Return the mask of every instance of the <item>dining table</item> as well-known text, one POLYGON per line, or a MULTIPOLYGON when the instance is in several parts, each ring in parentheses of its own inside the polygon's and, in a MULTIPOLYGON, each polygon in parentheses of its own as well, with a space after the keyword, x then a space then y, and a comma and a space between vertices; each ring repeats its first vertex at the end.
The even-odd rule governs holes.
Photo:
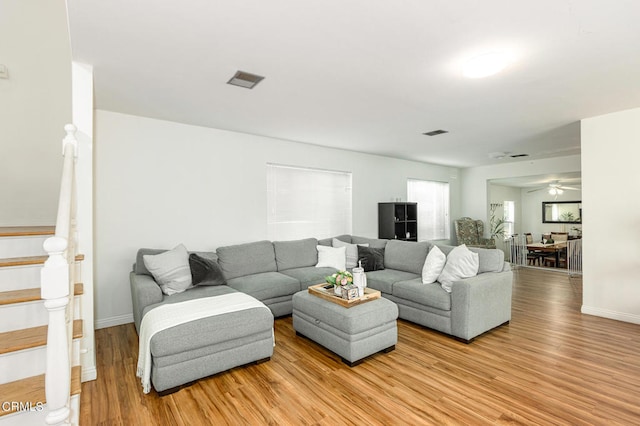
POLYGON ((561 242, 545 243, 547 242, 531 243, 527 244, 527 250, 529 251, 545 253, 550 253, 554 255, 555 259, 555 266, 559 268, 559 261, 560 253, 567 248, 567 241, 559 241, 561 242))

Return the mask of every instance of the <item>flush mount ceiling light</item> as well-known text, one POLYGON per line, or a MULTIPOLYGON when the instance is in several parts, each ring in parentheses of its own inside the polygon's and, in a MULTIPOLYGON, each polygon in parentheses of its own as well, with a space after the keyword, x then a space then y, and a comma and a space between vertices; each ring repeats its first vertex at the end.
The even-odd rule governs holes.
POLYGON ((505 152, 492 152, 488 154, 488 157, 492 159, 496 159, 501 160, 505 158, 505 157, 509 154, 505 152))
POLYGON ((513 62, 511 55, 504 52, 489 52, 471 58, 464 62, 462 69, 463 75, 468 78, 481 78, 490 76, 500 72, 513 62))
POLYGON ((423 133, 423 135, 432 136, 436 136, 442 134, 448 133, 448 131, 440 129, 436 130, 435 130, 423 133))
POLYGON ((235 74, 227 83, 228 84, 250 89, 253 89, 258 83, 264 79, 264 77, 242 71, 237 71, 235 74))

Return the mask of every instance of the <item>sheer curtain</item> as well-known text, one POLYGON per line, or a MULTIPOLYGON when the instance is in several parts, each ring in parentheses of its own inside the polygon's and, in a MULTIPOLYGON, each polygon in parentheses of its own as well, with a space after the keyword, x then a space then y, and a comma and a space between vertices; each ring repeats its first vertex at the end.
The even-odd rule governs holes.
POLYGON ((342 234, 352 234, 352 176, 350 172, 324 170, 272 164, 267 164, 267 207, 268 239, 273 240, 288 240, 311 237, 324 238, 342 234))
POLYGON ((449 195, 449 183, 443 182, 408 179, 407 184, 407 193, 408 201, 418 203, 418 235, 420 240, 438 240, 450 238, 449 195))

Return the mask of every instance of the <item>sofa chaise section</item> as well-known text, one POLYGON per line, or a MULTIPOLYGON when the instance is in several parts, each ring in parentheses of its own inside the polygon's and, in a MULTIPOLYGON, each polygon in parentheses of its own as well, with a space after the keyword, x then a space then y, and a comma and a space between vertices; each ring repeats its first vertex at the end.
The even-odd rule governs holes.
MULTIPOLYGON (((151 380, 156 391, 164 393, 170 392, 182 385, 241 365, 269 359, 273 353, 273 314, 263 306, 259 308, 251 308, 222 313, 179 324, 162 330, 153 335, 149 345, 151 356, 151 380)), ((178 304, 192 300, 233 294, 238 291, 226 285, 211 285, 195 286, 181 293, 166 296, 144 264, 143 256, 147 254, 153 255, 161 253, 167 250, 139 249, 130 277, 135 329, 140 334, 141 319, 149 312, 162 305, 178 304)), ((212 260, 217 260, 216 254, 208 252, 197 253, 212 260)), ((211 303, 215 303, 217 299, 211 299, 211 303)))

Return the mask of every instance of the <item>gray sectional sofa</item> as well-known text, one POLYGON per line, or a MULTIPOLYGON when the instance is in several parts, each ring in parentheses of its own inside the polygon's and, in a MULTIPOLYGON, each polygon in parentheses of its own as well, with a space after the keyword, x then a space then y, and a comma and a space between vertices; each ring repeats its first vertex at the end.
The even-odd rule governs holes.
MULTIPOLYGON (((400 318, 450 335, 467 342, 479 335, 511 320, 512 273, 502 251, 494 249, 470 248, 479 254, 480 269, 477 276, 453 282, 451 294, 444 290, 438 283, 422 284, 420 275, 432 243, 373 239, 348 235, 335 237, 349 244, 368 244, 372 248, 384 248, 384 270, 367 272, 368 286, 381 291, 382 296, 398 304, 400 318)), ((335 272, 334 268, 316 267, 318 256, 317 245, 331 246, 332 239, 307 238, 293 241, 261 241, 217 248, 216 252, 199 253, 216 261, 226 278, 226 285, 193 287, 182 293, 169 296, 164 295, 143 263, 143 254, 159 254, 162 250, 140 249, 130 278, 135 324, 137 331, 145 313, 162 304, 238 291, 246 293, 264 303, 276 317, 292 314, 292 296, 311 285, 324 282, 325 277, 335 272)), ((202 337, 206 342, 198 341, 201 328, 216 330, 215 320, 209 319, 199 320, 198 324, 187 324, 160 332, 152 341, 151 348, 153 359, 152 380, 156 389, 173 387, 238 365, 271 356, 272 348, 268 349, 264 324, 273 327, 273 317, 256 319, 255 324, 249 321, 241 335, 234 335, 231 329, 217 336, 202 337), (181 370, 189 363, 193 364, 187 381, 180 380, 181 370), (200 356, 216 365, 203 369, 196 367, 200 356), (253 353, 248 357, 238 356, 244 349, 253 353), (228 341, 237 340, 228 351, 228 341)), ((453 247, 438 245, 446 255, 453 247)))

